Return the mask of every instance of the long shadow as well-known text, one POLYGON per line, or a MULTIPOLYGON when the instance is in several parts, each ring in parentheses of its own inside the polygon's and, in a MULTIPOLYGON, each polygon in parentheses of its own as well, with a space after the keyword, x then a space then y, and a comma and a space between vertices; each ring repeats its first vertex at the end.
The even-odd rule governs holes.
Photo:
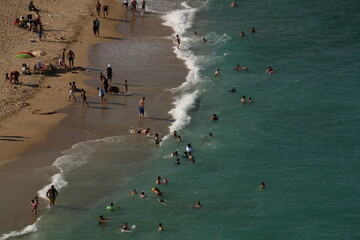
POLYGON ((170 119, 162 118, 148 117, 148 119, 157 120, 170 122, 174 122, 174 120, 170 119))
POLYGON ((122 106, 120 105, 124 105, 126 104, 116 103, 107 103, 113 105, 117 105, 122 106))
POLYGON ((29 139, 29 137, 19 136, 0 136, 2 138, 22 138, 29 139))
POLYGON ((113 37, 109 36, 101 36, 102 38, 114 40, 123 40, 124 38, 113 37))
POLYGON ((25 140, 22 140, 14 139, 0 138, 0 141, 6 141, 17 142, 21 142, 25 140))
POLYGON ((19 85, 29 87, 35 88, 39 88, 39 84, 31 84, 19 83, 19 85))
POLYGON ((100 109, 109 110, 113 108, 105 107, 91 107, 90 108, 96 109, 100 109))
POLYGON ((57 43, 63 43, 68 44, 72 42, 70 41, 59 41, 47 40, 43 40, 44 42, 57 43))
POLYGON ((122 19, 111 18, 107 18, 105 19, 113 21, 126 22, 132 22, 130 20, 122 19))
POLYGON ((103 71, 101 69, 91 68, 86 68, 87 70, 96 71, 103 71))

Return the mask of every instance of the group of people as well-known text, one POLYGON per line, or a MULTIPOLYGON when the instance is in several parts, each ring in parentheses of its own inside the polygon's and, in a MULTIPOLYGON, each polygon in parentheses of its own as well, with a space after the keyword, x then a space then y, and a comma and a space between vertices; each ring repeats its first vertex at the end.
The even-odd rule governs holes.
MULTIPOLYGON (((138 2, 135 0, 130 0, 130 9, 129 6, 129 0, 123 0, 122 4, 123 4, 125 12, 126 11, 131 11, 133 15, 135 15, 137 10, 138 2)), ((145 12, 146 4, 146 0, 142 0, 142 6, 141 10, 143 14, 145 12)))
POLYGON ((96 10, 98 18, 99 16, 100 18, 101 11, 102 9, 103 15, 104 19, 105 18, 108 16, 109 10, 109 5, 104 5, 103 7, 99 1, 97 1, 97 3, 95 5, 96 10))
POLYGON ((27 30, 38 33, 39 41, 42 41, 43 31, 43 25, 41 21, 41 18, 39 13, 39 9, 37 9, 33 3, 33 1, 30 1, 28 8, 29 11, 33 11, 36 12, 35 18, 33 20, 33 16, 32 14, 28 14, 26 18, 24 16, 20 16, 20 17, 15 19, 14 24, 14 26, 27 30))

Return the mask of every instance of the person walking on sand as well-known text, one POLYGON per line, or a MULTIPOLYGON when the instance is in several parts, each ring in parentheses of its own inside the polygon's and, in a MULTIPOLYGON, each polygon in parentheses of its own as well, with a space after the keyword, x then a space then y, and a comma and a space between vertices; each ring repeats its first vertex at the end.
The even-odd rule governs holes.
POLYGON ((107 67, 106 71, 107 77, 111 84, 112 78, 113 73, 112 68, 110 64, 108 64, 107 67))
POLYGON ((67 56, 69 63, 70 68, 74 68, 74 61, 75 55, 73 51, 71 50, 69 50, 67 54, 67 56))
POLYGON ((129 7, 128 6, 129 4, 128 0, 124 0, 123 2, 124 6, 124 10, 129 11, 129 7))
POLYGON ((102 5, 101 5, 99 1, 98 0, 95 6, 96 10, 98 16, 100 16, 101 8, 102 5))
POLYGON ((75 90, 73 85, 70 81, 69 84, 69 89, 68 87, 69 91, 69 96, 68 100, 70 103, 71 99, 72 97, 75 103, 76 102, 76 98, 74 94, 75 90))
POLYGON ((64 47, 61 52, 61 57, 60 58, 65 65, 65 54, 66 50, 64 47))
POLYGON ((133 15, 137 14, 136 13, 137 8, 138 4, 136 0, 131 0, 130 5, 130 9, 133 15))
POLYGON ((55 188, 54 185, 51 185, 51 188, 47 191, 46 196, 48 197, 50 204, 50 206, 54 206, 55 205, 56 197, 58 196, 58 192, 55 188))
POLYGON ((145 98, 144 96, 141 100, 140 98, 139 104, 139 108, 138 106, 139 112, 139 116, 140 120, 142 118, 144 118, 145 108, 144 110, 145 102, 145 98))
POLYGON ((109 7, 108 5, 104 5, 103 8, 103 13, 105 19, 108 15, 109 7))
POLYGON ((96 20, 94 20, 93 23, 93 36, 96 37, 97 36, 97 32, 98 32, 96 20))
POLYGON ((86 100, 87 100, 86 93, 84 89, 81 89, 81 96, 82 98, 81 105, 83 108, 85 103, 86 104, 88 108, 89 106, 89 105, 86 100))
POLYGON ((100 22, 97 17, 95 21, 94 20, 96 27, 96 35, 99 36, 100 24, 100 22))
POLYGON ((126 79, 123 84, 125 96, 126 95, 128 94, 128 82, 126 79))
POLYGON ((104 95, 105 97, 105 91, 101 88, 97 88, 97 89, 99 92, 99 96, 101 99, 101 104, 106 103, 108 102, 106 101, 104 95))

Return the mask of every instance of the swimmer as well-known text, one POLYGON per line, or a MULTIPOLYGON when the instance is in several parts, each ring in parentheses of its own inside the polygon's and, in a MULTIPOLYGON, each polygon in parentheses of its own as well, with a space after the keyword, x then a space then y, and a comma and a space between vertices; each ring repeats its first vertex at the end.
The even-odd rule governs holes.
POLYGON ((159 223, 158 227, 158 231, 161 232, 164 230, 162 224, 163 223, 159 223))
POLYGON ((230 4, 231 6, 232 7, 237 7, 237 3, 234 1, 230 4))
POLYGON ((254 103, 252 99, 250 98, 252 97, 248 97, 247 103, 254 103))
POLYGON ((214 73, 215 76, 218 76, 220 73, 220 69, 218 68, 214 73))
POLYGON ((219 119, 217 115, 214 113, 211 118, 211 121, 217 121, 219 119))
POLYGON ((245 67, 241 67, 238 63, 237 65, 234 69, 234 70, 243 71, 247 70, 249 69, 245 67))
POLYGON ((250 31, 251 33, 255 33, 256 31, 254 27, 252 27, 250 31))
POLYGON ((208 135, 209 138, 212 138, 213 136, 214 135, 210 132, 208 135))
POLYGON ((205 137, 203 141, 205 143, 207 143, 211 141, 208 139, 212 138, 213 134, 212 136, 212 133, 209 133, 208 136, 205 137))
POLYGON ((164 205, 169 205, 166 203, 165 202, 163 199, 160 199, 159 202, 164 205))
POLYGON ((156 196, 162 196, 162 194, 160 190, 156 187, 151 190, 155 193, 156 196))
POLYGON ((120 225, 119 223, 119 225, 121 228, 121 230, 127 230, 125 231, 129 230, 128 223, 126 222, 125 221, 124 225, 120 225))
POLYGON ((181 142, 182 141, 181 136, 178 136, 177 139, 178 142, 181 142))
POLYGON ((245 36, 245 33, 242 31, 241 30, 240 36, 243 37, 245 36))
POLYGON ((172 153, 171 156, 174 157, 178 157, 179 155, 178 151, 176 151, 172 153))
POLYGON ((158 132, 157 134, 156 132, 154 141, 156 145, 159 145, 162 140, 160 140, 158 132))
POLYGON ((180 165, 180 160, 181 159, 177 158, 175 163, 176 165, 180 165))
POLYGON ((204 37, 202 40, 202 42, 207 42, 207 39, 204 37))
POLYGON ((156 184, 161 184, 161 177, 159 175, 156 180, 156 184))
MULTIPOLYGON (((189 153, 193 151, 192 145, 189 143, 188 143, 185 150, 186 150, 186 153, 189 153)), ((185 153, 184 152, 184 154, 185 154, 185 153)))
POLYGON ((266 73, 271 74, 275 74, 276 73, 275 70, 273 70, 270 66, 266 69, 266 73))
POLYGON ((144 192, 142 192, 141 191, 140 198, 147 198, 147 194, 146 196, 144 192))
POLYGON ((162 183, 163 184, 167 184, 168 183, 168 179, 166 178, 165 177, 162 183))
POLYGON ((135 188, 130 192, 129 191, 129 195, 137 195, 137 192, 135 188))
POLYGON ((199 208, 199 210, 202 206, 200 202, 201 201, 197 201, 195 205, 195 208, 199 208))
POLYGON ((113 211, 121 207, 115 207, 113 203, 110 203, 110 204, 106 206, 107 211, 108 210, 112 210, 113 211))
POLYGON ((194 158, 192 154, 190 153, 192 152, 188 153, 188 158, 189 160, 193 160, 194 158))
POLYGON ((195 31, 194 30, 194 35, 198 35, 199 34, 195 31))
POLYGON ((246 96, 243 96, 240 101, 241 101, 241 103, 245 104, 246 102, 246 96))
POLYGON ((105 216, 101 215, 100 214, 98 223, 100 224, 104 223, 108 223, 108 220, 111 220, 111 218, 105 218, 103 217, 105 216))
POLYGON ((171 133, 172 137, 177 138, 178 137, 177 132, 178 131, 173 131, 172 135, 171 133))
POLYGON ((264 190, 266 187, 264 182, 263 181, 260 185, 259 189, 264 190))
POLYGON ((232 93, 237 91, 235 87, 234 87, 230 90, 228 91, 232 93))

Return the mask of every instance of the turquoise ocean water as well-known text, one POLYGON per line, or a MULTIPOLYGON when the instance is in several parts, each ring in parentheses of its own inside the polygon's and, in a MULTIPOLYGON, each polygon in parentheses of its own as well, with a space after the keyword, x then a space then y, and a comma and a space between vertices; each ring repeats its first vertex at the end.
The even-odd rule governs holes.
MULTIPOLYGON (((180 59, 184 59, 190 71, 186 82, 174 91, 180 94, 171 113, 176 120, 168 131, 177 130, 183 141, 178 142, 170 138, 164 140, 160 149, 147 150, 143 161, 123 163, 116 161, 116 150, 125 140, 121 135, 77 144, 58 161, 69 159, 79 164, 69 166, 69 162, 62 161, 64 173, 57 177, 57 184, 64 184, 62 203, 45 216, 34 226, 30 226, 24 239, 313 239, 360 239, 359 145, 360 113, 359 100, 360 50, 359 1, 240 1, 238 8, 230 8, 230 2, 210 0, 186 2, 148 1, 149 7, 162 13, 165 25, 172 26, 181 39, 180 50, 174 50, 180 59), (175 150, 183 152, 187 143, 193 144, 195 164, 181 157, 181 165, 174 165, 175 159, 169 156, 175 150), (159 186, 168 205, 162 205, 151 192, 157 176, 170 179, 168 184, 159 186), (137 227, 130 233, 119 233, 117 225, 125 222, 137 227), (133 188, 146 193, 150 197, 144 200, 127 194, 133 188), (97 217, 102 214, 113 219, 107 224, 97 225, 97 217), (104 206, 110 202, 122 207, 119 211, 107 212, 104 206), (253 97, 254 104, 240 104, 242 95, 253 97), (278 72, 272 76, 264 72, 270 65, 278 72), (236 64, 249 68, 249 71, 233 71, 236 64), (215 112, 219 117, 219 122, 211 122, 210 117, 215 112), (203 209, 192 208, 196 201, 201 201, 203 209), (266 182, 267 190, 258 190, 260 182, 266 182), (166 231, 158 233, 157 224, 162 223, 166 231), (203 140, 210 131, 214 135, 208 142, 203 140), (212 75, 217 68, 221 69, 220 77, 212 75), (246 37, 239 37, 239 31, 245 31, 246 37), (249 32, 252 26, 258 31, 254 34, 249 32), (80 198, 81 193, 88 195, 87 200, 80 198), (233 86, 238 92, 228 93, 233 86), (202 37, 206 37, 207 43, 201 42, 202 37)), ((135 149, 128 154, 138 154, 135 149)))

